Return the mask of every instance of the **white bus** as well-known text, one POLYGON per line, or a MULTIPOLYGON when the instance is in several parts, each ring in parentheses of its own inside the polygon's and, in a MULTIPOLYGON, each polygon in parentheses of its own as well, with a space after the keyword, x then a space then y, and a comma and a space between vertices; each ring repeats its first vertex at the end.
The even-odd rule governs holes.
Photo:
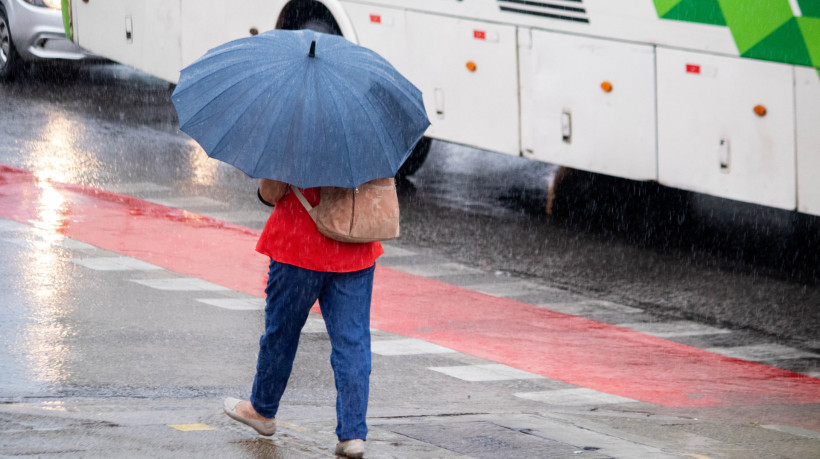
POLYGON ((342 35, 383 55, 423 91, 431 123, 427 137, 632 180, 656 181, 666 186, 820 216, 820 31, 820 2, 811 0, 542 0, 63 0, 69 37, 83 48, 175 83, 180 69, 223 42, 275 28, 310 28, 342 35))

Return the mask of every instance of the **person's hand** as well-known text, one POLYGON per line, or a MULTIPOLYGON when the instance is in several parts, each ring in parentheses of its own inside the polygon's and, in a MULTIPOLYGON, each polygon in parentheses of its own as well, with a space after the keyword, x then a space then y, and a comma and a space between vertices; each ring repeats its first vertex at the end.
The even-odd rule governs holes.
POLYGON ((289 187, 287 183, 268 179, 261 179, 259 187, 259 196, 262 200, 270 205, 274 204, 284 196, 288 191, 289 187))

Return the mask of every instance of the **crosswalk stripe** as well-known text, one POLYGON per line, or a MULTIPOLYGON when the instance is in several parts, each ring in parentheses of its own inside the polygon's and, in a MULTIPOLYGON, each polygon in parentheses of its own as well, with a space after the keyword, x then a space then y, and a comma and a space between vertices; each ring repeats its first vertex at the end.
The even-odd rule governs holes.
POLYGON ((417 255, 416 253, 406 249, 397 247, 387 243, 383 243, 382 245, 385 252, 383 256, 386 257, 408 257, 417 255))
POLYGON ((19 246, 28 248, 33 247, 43 248, 43 244, 50 246, 55 246, 67 249, 82 250, 89 250, 97 248, 85 243, 68 238, 58 236, 56 237, 47 238, 35 237, 24 237, 2 238, 5 242, 12 243, 19 246))
POLYGON ((539 285, 528 281, 514 281, 510 282, 492 283, 476 285, 465 287, 467 289, 474 290, 489 295, 497 297, 508 297, 521 295, 529 293, 542 292, 566 293, 564 291, 539 285))
POLYGON ((687 321, 675 321, 671 322, 630 323, 616 324, 619 326, 650 335, 663 338, 667 338, 693 336, 721 334, 728 334, 732 331, 725 329, 721 329, 687 321))
POLYGON ((191 197, 157 198, 153 199, 146 199, 146 200, 163 206, 176 208, 195 207, 218 207, 225 206, 225 203, 209 198, 201 196, 193 196, 191 197))
POLYGON ((472 382, 511 380, 532 379, 543 379, 544 377, 540 375, 520 370, 515 368, 500 364, 482 364, 480 365, 466 365, 442 367, 429 367, 429 369, 459 379, 472 382))
POLYGON ((258 211, 254 212, 248 211, 235 211, 231 212, 201 212, 201 214, 214 219, 232 222, 263 222, 267 220, 269 213, 264 211, 258 211))
POLYGON ((707 351, 742 360, 761 362, 772 360, 797 359, 804 358, 820 358, 820 354, 801 350, 778 344, 771 343, 764 344, 729 347, 714 347, 705 349, 707 351))
POLYGON ((10 232, 15 231, 26 231, 31 229, 32 227, 12 220, 4 219, 0 219, 0 231, 6 232, 6 231, 10 232))
POLYGON ((163 268, 140 260, 129 257, 96 257, 94 258, 72 258, 71 262, 84 267, 101 271, 140 271, 159 270, 163 268))
POLYGON ((172 291, 225 291, 229 290, 228 288, 212 283, 196 278, 167 278, 163 279, 131 279, 131 281, 154 289, 172 291))
POLYGON ((513 394, 517 397, 539 402, 555 405, 568 406, 632 403, 638 402, 632 399, 602 392, 586 388, 571 388, 569 389, 561 389, 537 392, 519 393, 513 394))
POLYGON ((265 307, 265 300, 257 298, 246 299, 226 298, 209 298, 205 299, 198 299, 195 301, 225 309, 234 310, 263 310, 265 307))
POLYGON ((132 182, 128 183, 122 183, 108 186, 105 188, 118 193, 126 193, 124 194, 143 192, 165 191, 169 191, 172 189, 167 186, 163 186, 152 182, 132 182))
POLYGON ((432 277, 457 274, 481 274, 483 271, 456 263, 438 263, 436 264, 430 264, 408 265, 399 267, 397 268, 406 273, 426 277, 432 277))
POLYGON ((412 355, 450 353, 455 352, 454 350, 418 339, 410 338, 406 339, 384 340, 374 341, 370 344, 372 353, 385 356, 412 355))
POLYGON ((606 301, 596 300, 585 300, 585 301, 566 303, 541 303, 536 306, 571 315, 584 316, 600 313, 625 313, 630 314, 644 312, 641 309, 618 304, 606 301))

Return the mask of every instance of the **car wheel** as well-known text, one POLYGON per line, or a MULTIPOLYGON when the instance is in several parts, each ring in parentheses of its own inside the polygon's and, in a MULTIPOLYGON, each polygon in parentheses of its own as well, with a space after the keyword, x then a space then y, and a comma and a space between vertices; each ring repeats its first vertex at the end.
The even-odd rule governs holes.
POLYGON ((5 10, 0 7, 0 80, 6 80, 11 78, 15 75, 21 64, 21 60, 15 49, 10 32, 9 24, 5 10))
POLYGON ((396 179, 402 179, 412 175, 423 165, 429 153, 432 141, 429 137, 423 137, 417 144, 412 152, 396 174, 396 179))

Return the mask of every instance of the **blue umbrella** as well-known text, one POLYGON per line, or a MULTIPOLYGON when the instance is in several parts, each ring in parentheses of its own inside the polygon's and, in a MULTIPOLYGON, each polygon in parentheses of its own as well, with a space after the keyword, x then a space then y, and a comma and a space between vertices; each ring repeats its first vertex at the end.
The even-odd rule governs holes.
POLYGON ((251 177, 278 180, 303 188, 318 186, 356 187, 372 179, 394 176, 429 126, 420 91, 375 52, 351 43, 342 37, 308 31, 273 30, 259 35, 230 42, 213 49, 182 71, 172 99, 179 116, 180 128, 198 142, 210 156, 237 167, 251 177))

